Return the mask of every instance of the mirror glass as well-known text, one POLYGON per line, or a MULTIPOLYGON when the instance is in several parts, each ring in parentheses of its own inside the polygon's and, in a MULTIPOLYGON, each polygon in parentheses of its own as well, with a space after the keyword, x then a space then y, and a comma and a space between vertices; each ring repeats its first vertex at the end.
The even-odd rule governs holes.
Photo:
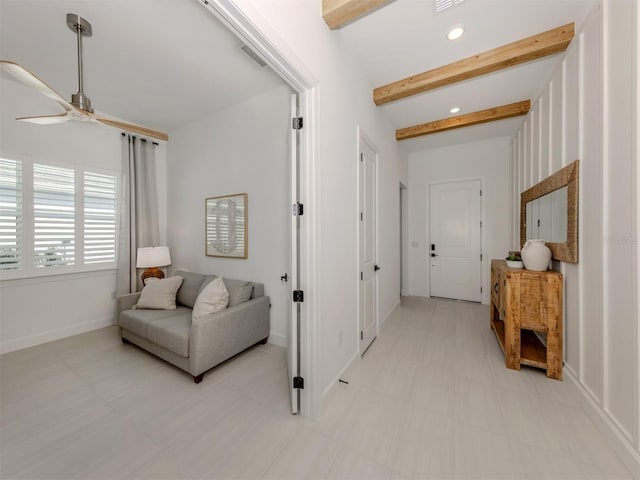
POLYGON ((526 239, 543 239, 549 242, 559 243, 563 243, 567 241, 567 204, 568 186, 563 187, 526 203, 526 239))
POLYGON ((536 239, 542 239, 551 250, 553 259, 573 263, 578 263, 578 201, 579 161, 577 160, 522 193, 521 194, 520 217, 520 242, 522 248, 527 240, 536 239))

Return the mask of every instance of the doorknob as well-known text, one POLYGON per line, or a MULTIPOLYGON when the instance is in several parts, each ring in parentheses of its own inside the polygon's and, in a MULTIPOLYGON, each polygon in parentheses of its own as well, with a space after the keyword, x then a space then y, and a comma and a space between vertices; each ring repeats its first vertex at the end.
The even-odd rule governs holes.
POLYGON ((381 269, 382 268, 377 265, 374 266, 374 271, 377 271, 381 269))
POLYGON ((437 257, 438 255, 434 253, 431 253, 431 257, 437 257))

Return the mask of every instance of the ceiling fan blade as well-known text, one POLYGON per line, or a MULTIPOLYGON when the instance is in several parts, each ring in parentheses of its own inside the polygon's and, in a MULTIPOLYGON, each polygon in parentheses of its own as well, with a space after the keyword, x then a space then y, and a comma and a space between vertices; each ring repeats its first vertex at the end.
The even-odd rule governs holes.
POLYGON ((114 120, 105 118, 104 117, 94 116, 93 118, 98 122, 103 124, 128 131, 149 137, 164 141, 168 141, 168 136, 166 133, 144 127, 119 121, 114 120))
POLYGON ((23 117, 16 118, 16 120, 21 121, 37 124, 44 125, 56 124, 65 122, 70 120, 74 117, 64 112, 63 114, 39 116, 23 117))
POLYGON ((19 81, 25 85, 36 90, 59 103, 67 112, 72 111, 83 113, 80 109, 76 108, 67 101, 59 94, 22 66, 14 62, 4 60, 0 60, 0 67, 15 77, 19 81))

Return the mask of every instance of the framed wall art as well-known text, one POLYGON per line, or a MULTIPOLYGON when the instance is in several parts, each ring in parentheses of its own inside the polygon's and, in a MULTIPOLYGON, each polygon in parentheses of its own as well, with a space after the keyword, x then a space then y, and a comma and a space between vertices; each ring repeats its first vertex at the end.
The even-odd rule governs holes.
POLYGON ((205 256, 248 259, 248 236, 247 232, 248 220, 248 197, 247 193, 205 198, 205 256))

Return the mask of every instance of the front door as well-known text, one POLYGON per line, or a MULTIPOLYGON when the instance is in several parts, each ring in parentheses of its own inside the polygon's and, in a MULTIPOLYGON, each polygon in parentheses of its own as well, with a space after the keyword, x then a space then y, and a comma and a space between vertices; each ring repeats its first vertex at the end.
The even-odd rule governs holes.
POLYGON ((360 141, 359 177, 359 270, 360 274, 359 289, 359 303, 360 353, 363 354, 376 336, 378 323, 377 314, 377 272, 379 268, 376 263, 377 257, 377 151, 361 136, 360 141))
POLYGON ((430 243, 429 247, 430 273, 430 296, 481 302, 481 184, 480 180, 470 180, 430 185, 430 243))

